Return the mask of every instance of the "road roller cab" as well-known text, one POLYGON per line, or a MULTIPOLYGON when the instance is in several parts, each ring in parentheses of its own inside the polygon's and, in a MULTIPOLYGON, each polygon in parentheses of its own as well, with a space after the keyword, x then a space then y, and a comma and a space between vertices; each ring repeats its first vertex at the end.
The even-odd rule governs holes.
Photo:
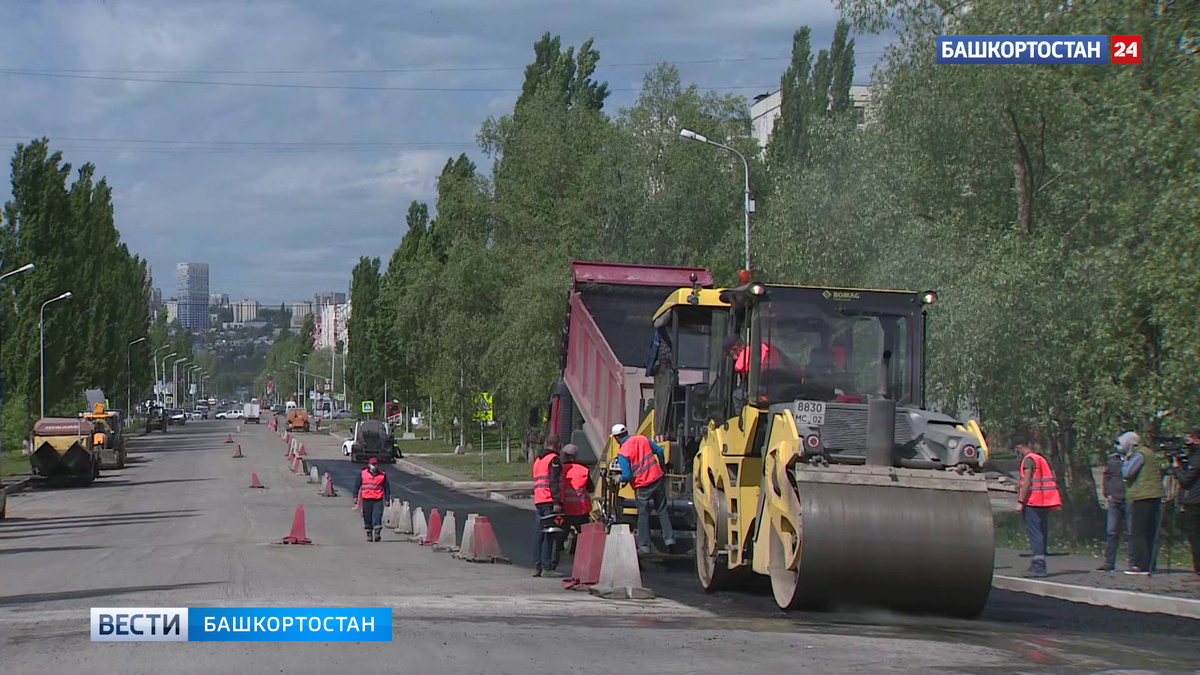
POLYGON ((991 582, 994 550, 992 516, 984 478, 982 440, 951 417, 923 409, 925 308, 936 298, 930 293, 747 284, 718 293, 729 308, 708 335, 711 357, 704 426, 692 470, 698 575, 706 591, 720 588, 733 576, 752 572, 769 576, 776 601, 782 608, 861 604, 965 615, 977 615, 986 601, 991 582))
POLYGON ((92 424, 92 435, 93 447, 97 449, 100 459, 100 469, 120 469, 124 468, 126 457, 125 437, 123 431, 123 425, 118 412, 106 409, 103 403, 98 402, 93 405, 92 411, 81 415, 85 421, 92 424))
POLYGON ((32 474, 47 479, 71 479, 89 486, 99 473, 100 461, 98 449, 93 446, 93 424, 81 418, 43 418, 34 423, 28 447, 32 474))
MULTIPOLYGON (((725 326, 729 304, 721 299, 719 291, 704 287, 694 278, 693 286, 672 291, 653 314, 654 329, 645 374, 653 379, 646 411, 634 432, 653 439, 663 447, 666 460, 667 503, 680 554, 690 555, 691 538, 695 530, 695 512, 692 502, 692 467, 707 420, 707 398, 712 379, 709 374, 713 363, 711 337, 715 325, 725 326)), ((619 483, 620 470, 617 461, 619 445, 610 437, 604 449, 594 503, 605 521, 635 524, 637 514, 634 490, 619 483)), ((652 540, 661 555, 663 542, 654 529, 652 540)))

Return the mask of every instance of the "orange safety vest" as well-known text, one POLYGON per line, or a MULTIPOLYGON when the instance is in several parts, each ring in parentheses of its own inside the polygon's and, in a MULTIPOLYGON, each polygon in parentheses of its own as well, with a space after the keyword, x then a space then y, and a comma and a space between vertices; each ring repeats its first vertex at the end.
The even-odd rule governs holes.
POLYGON ((651 447, 649 440, 643 435, 633 435, 628 437, 621 446, 618 454, 627 458, 630 463, 632 477, 630 483, 635 489, 651 485, 663 477, 664 473, 657 456, 651 447))
POLYGON ((554 453, 548 453, 535 459, 532 470, 533 474, 534 500, 535 504, 553 503, 553 494, 551 489, 550 472, 550 464, 558 456, 554 453))
MULTIPOLYGON (((779 360, 772 349, 765 342, 761 344, 760 357, 760 366, 775 366, 779 365, 779 360)), ((749 348, 747 347, 741 350, 735 361, 735 372, 744 375, 748 374, 749 365, 748 361, 749 355, 749 348)))
POLYGON ((589 470, 585 465, 576 463, 567 463, 564 468, 564 501, 563 514, 569 516, 579 516, 588 515, 592 509, 591 498, 587 488, 587 484, 589 476, 589 470))
POLYGON ((372 476, 369 469, 363 469, 362 474, 362 486, 360 494, 361 499, 383 499, 384 494, 383 487, 386 476, 382 470, 372 476))
MULTIPOLYGON (((1062 501, 1051 469, 1046 459, 1039 454, 1031 452, 1027 456, 1034 460, 1034 471, 1027 506, 1042 507, 1061 507, 1062 501)), ((1024 471, 1022 471, 1022 479, 1025 480, 1024 471)))

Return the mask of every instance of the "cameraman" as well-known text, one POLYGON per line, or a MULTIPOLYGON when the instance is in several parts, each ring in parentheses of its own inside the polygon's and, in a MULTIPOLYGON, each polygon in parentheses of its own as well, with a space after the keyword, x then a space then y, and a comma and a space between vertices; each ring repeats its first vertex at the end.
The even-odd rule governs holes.
POLYGON ((1184 511, 1184 529, 1188 538, 1193 560, 1193 570, 1200 575, 1200 426, 1196 426, 1187 434, 1185 449, 1187 453, 1186 459, 1181 463, 1177 455, 1171 457, 1172 474, 1180 481, 1180 491, 1179 499, 1184 511))

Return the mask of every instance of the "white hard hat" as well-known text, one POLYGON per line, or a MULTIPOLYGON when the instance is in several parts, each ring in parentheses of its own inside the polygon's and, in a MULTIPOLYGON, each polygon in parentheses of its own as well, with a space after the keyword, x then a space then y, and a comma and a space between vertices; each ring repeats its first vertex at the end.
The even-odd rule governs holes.
POLYGON ((618 423, 613 425, 611 429, 611 434, 614 436, 618 436, 625 435, 627 432, 626 425, 618 423))

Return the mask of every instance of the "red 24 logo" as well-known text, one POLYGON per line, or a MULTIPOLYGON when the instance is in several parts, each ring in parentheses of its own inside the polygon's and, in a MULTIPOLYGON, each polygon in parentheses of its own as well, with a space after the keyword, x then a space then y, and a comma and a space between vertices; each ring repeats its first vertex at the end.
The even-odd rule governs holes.
POLYGON ((1137 35, 1112 35, 1110 41, 1110 63, 1115 64, 1141 64, 1141 38, 1137 35))

